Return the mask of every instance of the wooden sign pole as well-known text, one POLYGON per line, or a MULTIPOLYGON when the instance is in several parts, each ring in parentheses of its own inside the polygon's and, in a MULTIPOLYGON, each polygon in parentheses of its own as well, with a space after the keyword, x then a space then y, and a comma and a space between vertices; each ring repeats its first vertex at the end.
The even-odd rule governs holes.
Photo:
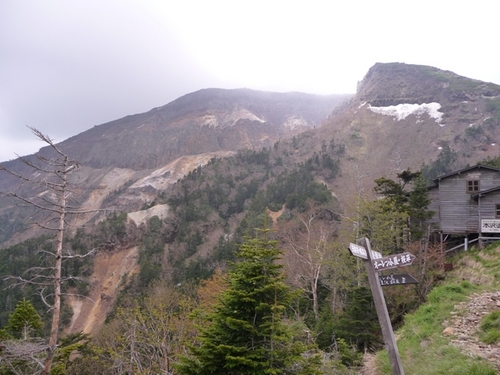
POLYGON ((386 304, 382 289, 377 272, 375 270, 371 257, 371 248, 369 240, 366 237, 360 240, 362 245, 366 250, 368 260, 364 262, 367 271, 369 282, 372 292, 377 313, 383 336, 386 348, 388 351, 389 359, 391 366, 394 375, 405 375, 397 346, 386 304))

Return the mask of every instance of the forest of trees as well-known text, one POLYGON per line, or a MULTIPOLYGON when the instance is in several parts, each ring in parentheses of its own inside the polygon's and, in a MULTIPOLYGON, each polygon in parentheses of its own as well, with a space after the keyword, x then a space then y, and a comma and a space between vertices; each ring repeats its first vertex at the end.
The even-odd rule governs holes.
MULTIPOLYGON (((94 226, 77 230, 63 238, 62 245, 69 256, 61 270, 61 297, 70 290, 84 296, 91 286, 85 280, 92 272, 92 260, 81 256, 91 251, 112 251, 138 245, 140 270, 122 291, 103 328, 89 336, 81 333, 59 337, 52 353, 51 374, 354 374, 358 372, 364 353, 382 348, 382 338, 363 267, 347 251, 347 243, 355 240, 355 233, 343 230, 339 205, 326 186, 315 178, 317 172, 333 179, 339 171, 338 157, 344 148, 332 144, 304 163, 288 165, 271 150, 241 152, 234 158, 212 160, 207 167, 196 169, 177 183, 171 191, 160 194, 153 204, 168 202, 173 214, 163 220, 155 216, 139 227, 127 220, 127 214, 115 212, 94 226), (281 214, 276 222, 272 216, 278 210, 281 214)), ((426 184, 421 173, 408 170, 397 175, 395 180, 382 178, 375 181, 377 198, 358 202, 358 235, 370 238, 374 248, 387 253, 410 251, 419 257, 409 271, 421 277, 421 284, 389 290, 386 296, 394 326, 400 324, 405 313, 416 308, 439 277, 442 260, 439 253, 428 243, 424 223, 427 216, 426 184)), ((44 372, 52 316, 44 302, 44 286, 26 282, 23 288, 15 287, 11 278, 0 279, 0 302, 5 307, 0 315, 0 374, 38 374, 44 372)), ((50 271, 55 242, 53 237, 46 234, 0 251, 0 275, 21 275, 27 270, 45 266, 50 271)), ((59 334, 70 319, 71 313, 62 299, 59 334)))

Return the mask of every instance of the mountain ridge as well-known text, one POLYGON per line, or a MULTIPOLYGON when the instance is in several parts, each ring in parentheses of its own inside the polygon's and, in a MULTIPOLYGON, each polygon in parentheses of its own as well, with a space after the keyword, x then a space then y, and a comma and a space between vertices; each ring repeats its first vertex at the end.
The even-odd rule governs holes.
POLYGON ((147 112, 130 116, 97 126, 64 141, 60 143, 62 150, 69 151, 76 148, 73 156, 86 165, 99 168, 111 165, 122 168, 147 169, 160 167, 183 155, 210 152, 236 150, 242 148, 269 147, 277 140, 320 125, 322 119, 326 117, 339 102, 350 96, 336 95, 325 96, 297 93, 274 93, 244 89, 227 90, 223 89, 204 89, 183 96, 163 106, 155 108, 147 112), (123 154, 129 154, 128 160, 123 160, 123 154))

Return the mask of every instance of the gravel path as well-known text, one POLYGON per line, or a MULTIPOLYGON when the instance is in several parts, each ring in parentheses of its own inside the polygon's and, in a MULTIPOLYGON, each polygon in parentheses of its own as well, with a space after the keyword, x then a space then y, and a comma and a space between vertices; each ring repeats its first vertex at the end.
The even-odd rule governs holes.
POLYGON ((442 324, 446 327, 442 335, 453 336, 451 343, 460 348, 462 352, 468 355, 482 357, 493 363, 500 372, 500 343, 490 345, 480 342, 478 337, 479 325, 483 316, 495 310, 500 310, 500 291, 495 292, 487 292, 479 294, 477 293, 470 296, 468 300, 454 306, 454 310, 451 312, 452 318, 442 324))

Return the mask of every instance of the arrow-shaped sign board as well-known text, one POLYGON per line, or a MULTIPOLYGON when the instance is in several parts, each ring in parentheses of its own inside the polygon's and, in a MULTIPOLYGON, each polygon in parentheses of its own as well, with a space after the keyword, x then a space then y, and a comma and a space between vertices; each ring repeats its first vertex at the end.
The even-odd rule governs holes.
POLYGON ((373 264, 375 271, 379 271, 396 268, 401 267, 408 266, 412 264, 415 257, 413 254, 407 252, 399 254, 393 255, 373 260, 373 264))
MULTIPOLYGON (((365 247, 352 243, 349 244, 349 249, 352 255, 366 260, 367 259, 367 253, 365 247)), ((372 260, 382 258, 382 254, 379 252, 371 250, 370 254, 372 260)))
POLYGON ((384 286, 402 285, 407 284, 415 284, 419 282, 409 274, 394 274, 392 275, 383 275, 385 276, 379 275, 380 286, 384 286))

